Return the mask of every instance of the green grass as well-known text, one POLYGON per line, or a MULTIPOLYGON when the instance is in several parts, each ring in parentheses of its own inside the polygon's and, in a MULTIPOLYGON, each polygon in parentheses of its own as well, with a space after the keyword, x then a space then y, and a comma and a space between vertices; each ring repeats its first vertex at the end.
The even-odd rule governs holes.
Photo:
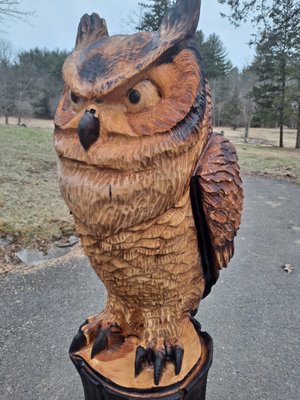
MULTIPOLYGON (((53 133, 48 130, 0 126, 0 138, 1 142, 0 153, 0 236, 8 234, 15 234, 18 245, 34 247, 43 245, 46 247, 63 232, 73 227, 73 222, 68 210, 60 194, 57 178, 56 163, 56 157, 53 147, 53 133)), ((257 146, 249 144, 238 144, 237 148, 241 167, 243 172, 265 174, 281 177, 294 177, 294 180, 300 183, 300 151, 283 149, 267 146, 257 146)))
POLYGON ((239 163, 243 172, 246 173, 262 174, 274 176, 280 178, 288 178, 300 183, 300 151, 293 149, 282 149, 277 147, 269 146, 245 144, 246 145, 239 144, 236 145, 239 157, 239 163))
POLYGON ((53 133, 46 130, 17 127, 6 127, 0 126, 0 138, 1 142, 0 159, 0 235, 15 234, 19 243, 23 245, 34 246, 39 242, 47 244, 52 241, 55 236, 60 235, 60 228, 73 224, 59 191, 56 173, 56 158, 53 147, 53 133))

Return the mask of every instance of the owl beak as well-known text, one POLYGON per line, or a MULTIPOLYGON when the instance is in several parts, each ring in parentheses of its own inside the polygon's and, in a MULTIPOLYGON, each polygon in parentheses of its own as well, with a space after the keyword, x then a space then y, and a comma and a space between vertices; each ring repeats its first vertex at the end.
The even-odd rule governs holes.
POLYGON ((96 142, 100 134, 100 123, 99 119, 95 116, 96 112, 94 109, 93 109, 86 111, 79 123, 77 130, 80 142, 86 152, 89 149, 92 144, 96 142))

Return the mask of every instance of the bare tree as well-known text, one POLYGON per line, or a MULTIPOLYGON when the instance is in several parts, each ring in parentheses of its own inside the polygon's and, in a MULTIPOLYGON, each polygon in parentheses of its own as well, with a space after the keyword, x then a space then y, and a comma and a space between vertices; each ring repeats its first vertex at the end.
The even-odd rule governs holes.
POLYGON ((14 95, 13 84, 14 80, 13 73, 12 69, 8 66, 4 64, 0 64, 0 85, 1 89, 0 98, 0 112, 5 118, 5 122, 8 126, 9 120, 9 115, 11 115, 13 111, 15 102, 14 95))
POLYGON ((15 53, 13 48, 11 42, 8 41, 4 39, 0 38, 0 63, 3 63, 8 64, 12 63, 15 57, 15 53))
POLYGON ((210 80, 210 85, 212 93, 213 102, 214 106, 213 111, 213 124, 216 128, 217 127, 221 126, 222 122, 222 117, 224 109, 227 92, 227 84, 226 80, 222 77, 218 77, 210 80))
POLYGON ((257 77, 251 69, 245 68, 242 72, 240 76, 239 85, 239 89, 240 105, 242 113, 245 129, 244 138, 244 142, 248 142, 249 135, 249 131, 254 113, 255 113, 255 103, 252 94, 253 89, 257 81, 257 77))
POLYGON ((25 11, 20 8, 20 6, 22 2, 17 0, 0 0, 0 22, 3 23, 7 20, 16 19, 22 19, 22 20, 26 19, 34 14, 34 12, 30 11, 25 11))
POLYGON ((8 124, 9 122, 9 117, 14 107, 14 92, 12 87, 14 82, 12 67, 14 56, 14 52, 12 46, 10 42, 2 39, 0 39, 0 88, 1 86, 0 95, 0 114, 5 117, 5 123, 8 124))
POLYGON ((36 78, 34 74, 34 67, 31 65, 23 65, 18 64, 14 66, 15 83, 14 88, 15 106, 15 113, 18 119, 18 125, 22 125, 22 118, 25 116, 32 115, 33 111, 32 102, 32 88, 34 84, 36 78))
POLYGON ((20 126, 23 116, 32 115, 31 95, 31 91, 36 79, 33 73, 33 65, 29 63, 25 65, 19 63, 19 57, 15 55, 14 51, 10 42, 0 39, 0 85, 1 89, 0 94, 0 115, 5 116, 5 124, 9 125, 9 116, 14 115, 18 116, 18 123, 20 126))

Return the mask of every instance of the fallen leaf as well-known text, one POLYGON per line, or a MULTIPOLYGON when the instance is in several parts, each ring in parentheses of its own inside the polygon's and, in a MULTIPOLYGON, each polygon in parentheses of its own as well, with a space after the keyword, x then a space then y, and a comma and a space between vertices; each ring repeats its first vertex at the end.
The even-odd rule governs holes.
POLYGON ((290 264, 283 264, 281 268, 286 272, 289 274, 293 273, 294 269, 292 265, 290 264))

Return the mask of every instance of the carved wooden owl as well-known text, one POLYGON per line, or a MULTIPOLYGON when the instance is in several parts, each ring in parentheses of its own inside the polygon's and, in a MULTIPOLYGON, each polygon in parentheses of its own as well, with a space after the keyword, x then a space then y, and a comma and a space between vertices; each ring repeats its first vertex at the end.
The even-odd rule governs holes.
POLYGON ((59 159, 59 180, 62 194, 72 213, 85 251, 96 273, 106 286, 108 296, 105 310, 97 316, 89 318, 81 327, 71 346, 71 353, 92 344, 91 359, 96 359, 100 353, 116 346, 124 346, 129 338, 135 337, 135 375, 139 375, 147 364, 154 365, 154 382, 158 385, 166 365, 174 365, 173 376, 179 375, 184 361, 192 357, 192 351, 185 351, 185 343, 195 330, 193 317, 201 299, 209 293, 219 274, 219 270, 226 266, 233 254, 233 241, 239 226, 243 197, 235 149, 228 140, 213 134, 211 122, 211 97, 195 37, 200 11, 200 0, 178 0, 175 6, 167 13, 158 32, 144 32, 126 36, 108 36, 105 22, 96 14, 83 16, 79 26, 75 49, 65 62, 63 69, 65 87, 55 117, 55 146, 59 159))

